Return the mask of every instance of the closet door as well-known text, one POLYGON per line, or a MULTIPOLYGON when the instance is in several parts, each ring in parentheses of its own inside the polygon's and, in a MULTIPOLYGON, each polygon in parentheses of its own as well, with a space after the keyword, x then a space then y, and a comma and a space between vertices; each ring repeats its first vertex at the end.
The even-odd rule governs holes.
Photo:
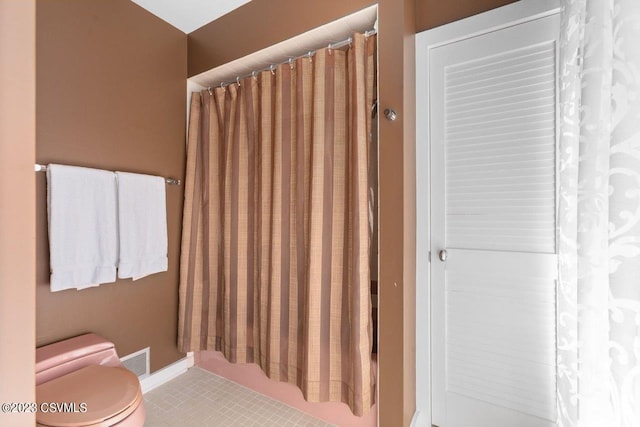
POLYGON ((560 17, 552 15, 429 50, 429 88, 431 179, 431 278, 432 422, 440 427, 550 427, 556 424, 555 382, 556 374, 555 306, 557 271, 556 246, 556 172, 557 38, 560 17))

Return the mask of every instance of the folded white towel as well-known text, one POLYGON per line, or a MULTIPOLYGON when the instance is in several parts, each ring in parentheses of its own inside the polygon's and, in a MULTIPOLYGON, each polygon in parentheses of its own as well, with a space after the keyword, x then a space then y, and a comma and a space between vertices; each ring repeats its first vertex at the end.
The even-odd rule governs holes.
POLYGON ((116 281, 117 243, 117 197, 116 176, 111 172, 86 168, 50 164, 47 169, 49 238, 51 279, 51 292, 74 288, 79 289, 116 281))
POLYGON ((116 172, 118 184, 119 234, 120 247, 119 254, 118 277, 138 279, 157 272, 167 271, 168 266, 167 249, 167 235, 165 181, 162 177, 120 172, 116 172))

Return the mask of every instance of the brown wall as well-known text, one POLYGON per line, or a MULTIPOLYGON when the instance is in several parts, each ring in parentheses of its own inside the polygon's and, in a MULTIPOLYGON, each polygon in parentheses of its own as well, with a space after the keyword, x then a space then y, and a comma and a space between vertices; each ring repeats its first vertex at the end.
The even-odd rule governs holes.
MULTIPOLYGON (((35 402, 34 372, 35 320, 35 181, 33 170, 35 150, 35 0, 0 1, 0 338, 0 402, 35 402)), ((34 426, 35 416, 30 413, 0 413, 0 425, 21 427, 34 426)))
MULTIPOLYGON (((37 161, 42 164, 57 163, 183 178, 185 157, 186 35, 127 0, 92 0, 42 1, 37 2, 37 161)), ((96 332, 115 342, 120 356, 151 346, 151 367, 154 371, 181 358, 176 346, 179 253, 183 194, 183 187, 167 186, 167 210, 169 249, 169 270, 136 281, 122 280, 90 289, 50 292, 46 211, 46 177, 41 172, 37 176, 37 325, 37 344, 41 345, 86 332, 96 332)))
POLYGON ((416 0, 416 27, 418 32, 442 25, 480 13, 517 1, 518 0, 456 0, 452 1, 434 0, 416 0))
POLYGON ((300 34, 341 17, 348 15, 376 3, 376 0, 347 0, 307 1, 285 0, 254 0, 202 27, 188 35, 188 75, 192 76, 216 66, 221 65, 300 34))
MULTIPOLYGON (((169 271, 133 283, 127 280, 82 291, 49 292, 44 175, 33 175, 35 119, 34 110, 34 0, 0 1, 0 93, 0 236, 0 386, 0 401, 33 401, 33 332, 36 328, 38 345, 87 331, 98 332, 115 341, 121 355, 151 345, 154 371, 182 356, 175 350, 178 260, 182 188, 168 187, 169 271), (34 291, 34 241, 37 234, 37 329, 34 325, 34 291), (37 233, 34 229, 34 198, 37 204, 37 233)), ((184 147, 184 84, 186 57, 185 36, 131 3, 123 0, 38 2, 38 46, 37 162, 56 162, 175 176, 183 176, 184 147)), ((380 201, 381 329, 380 380, 381 386, 380 425, 407 425, 413 410, 413 294, 415 286, 413 275, 413 174, 411 153, 414 145, 412 109, 413 95, 412 21, 420 31, 511 2, 507 0, 415 1, 415 17, 411 1, 380 0, 380 98, 382 110, 389 105, 399 110, 399 121, 381 123, 380 201)), ((302 2, 295 0, 255 0, 189 36, 189 76, 275 43, 369 5, 369 0, 302 2)), ((30 414, 16 419, 0 413, 0 424, 33 425, 30 414)))
POLYGON ((388 0, 379 2, 379 91, 380 111, 390 108, 396 110, 398 118, 395 122, 382 117, 379 132, 379 240, 380 244, 379 339, 379 426, 408 426, 415 411, 415 189, 415 6, 413 0, 388 0))
MULTIPOLYGON (((413 202, 415 174, 413 169, 414 133, 415 124, 414 115, 414 49, 415 17, 413 0, 380 0, 379 5, 379 97, 381 111, 388 107, 398 111, 399 119, 393 123, 381 118, 379 147, 380 155, 380 228, 379 315, 380 323, 378 359, 379 363, 379 426, 397 426, 408 425, 415 409, 415 369, 414 290, 415 226, 413 202)), ((287 39, 376 3, 370 0, 329 0, 321 2, 290 0, 253 0, 242 7, 207 25, 189 35, 189 76, 194 75, 287 39)))

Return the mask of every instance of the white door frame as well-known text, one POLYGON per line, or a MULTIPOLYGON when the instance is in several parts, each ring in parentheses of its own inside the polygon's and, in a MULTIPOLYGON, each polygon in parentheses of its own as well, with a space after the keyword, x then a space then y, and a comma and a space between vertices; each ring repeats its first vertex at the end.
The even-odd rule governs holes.
POLYGON ((416 178, 416 306, 416 409, 411 426, 416 427, 431 427, 431 312, 429 304, 431 290, 429 281, 430 273, 430 206, 429 202, 431 193, 430 182, 430 125, 428 120, 429 114, 428 60, 430 49, 554 14, 559 13, 560 9, 559 0, 521 0, 509 5, 423 32, 416 35, 416 178))

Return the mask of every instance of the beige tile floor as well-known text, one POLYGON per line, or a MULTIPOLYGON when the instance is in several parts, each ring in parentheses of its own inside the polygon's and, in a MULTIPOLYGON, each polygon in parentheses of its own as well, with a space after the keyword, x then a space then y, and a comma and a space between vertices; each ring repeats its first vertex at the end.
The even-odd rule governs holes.
POLYGON ((209 426, 224 427, 230 426, 245 427, 287 427, 291 426, 328 427, 332 425, 226 379, 194 366, 184 374, 144 394, 144 402, 147 413, 145 427, 205 427, 209 426))

